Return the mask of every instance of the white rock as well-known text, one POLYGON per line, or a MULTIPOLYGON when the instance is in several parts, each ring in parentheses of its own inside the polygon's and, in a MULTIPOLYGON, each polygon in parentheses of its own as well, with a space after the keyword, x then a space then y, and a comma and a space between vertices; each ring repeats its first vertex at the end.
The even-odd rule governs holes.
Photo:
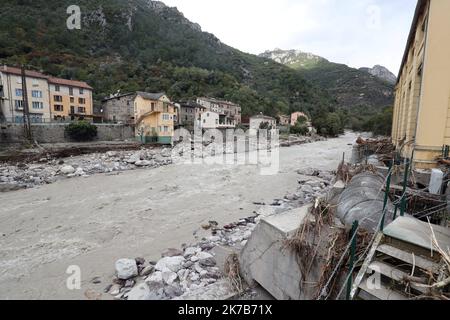
POLYGON ((135 165, 139 167, 143 167, 148 166, 152 164, 152 162, 147 160, 138 160, 140 161, 136 161, 135 164, 135 165))
POLYGON ((150 283, 161 283, 163 282, 163 278, 162 273, 163 272, 157 271, 155 272, 147 278, 146 278, 145 282, 150 283))
POLYGON ((190 259, 191 262, 195 262, 199 261, 199 258, 196 256, 192 256, 190 259))
POLYGON ((214 256, 209 253, 205 252, 201 251, 203 252, 199 252, 195 255, 199 258, 200 261, 205 260, 210 258, 214 258, 212 257, 214 256))
POLYGON ((252 233, 251 231, 246 231, 245 233, 244 231, 243 238, 245 240, 247 240, 251 237, 252 233))
POLYGON ((142 283, 137 285, 127 294, 128 300, 134 301, 143 300, 150 300, 151 298, 151 293, 149 288, 147 284, 146 283, 142 283))
POLYGON ((75 175, 80 176, 84 175, 85 174, 84 170, 80 167, 81 168, 77 168, 76 172, 75 170, 75 175))
POLYGON ((314 191, 311 185, 306 184, 302 186, 301 189, 303 192, 308 193, 313 193, 314 191))
POLYGON ((197 281, 201 278, 200 277, 198 273, 194 273, 194 272, 190 274, 190 280, 193 281, 197 281))
POLYGON ((162 272, 162 277, 165 283, 169 285, 173 284, 174 282, 178 277, 177 273, 170 271, 172 270, 166 269, 163 271, 162 272))
POLYGON ((118 278, 123 280, 127 280, 133 277, 138 275, 138 269, 136 263, 134 259, 121 259, 117 261, 115 265, 118 278))
POLYGON ((181 256, 176 256, 172 257, 166 257, 159 260, 155 267, 156 270, 163 271, 167 269, 171 270, 173 272, 177 272, 181 269, 185 261, 185 258, 181 256))
POLYGON ((214 242, 218 242, 222 239, 218 236, 212 236, 208 238, 209 241, 214 242))
POLYGON ((69 165, 65 165, 67 166, 63 166, 60 168, 60 172, 63 174, 73 174, 75 171, 74 167, 73 167, 69 165))
POLYGON ((191 256, 196 254, 198 252, 202 250, 199 248, 193 247, 189 247, 185 249, 184 254, 185 257, 191 256))
POLYGON ((120 292, 121 286, 117 284, 115 284, 110 288, 109 293, 110 294, 114 296, 119 294, 120 292))

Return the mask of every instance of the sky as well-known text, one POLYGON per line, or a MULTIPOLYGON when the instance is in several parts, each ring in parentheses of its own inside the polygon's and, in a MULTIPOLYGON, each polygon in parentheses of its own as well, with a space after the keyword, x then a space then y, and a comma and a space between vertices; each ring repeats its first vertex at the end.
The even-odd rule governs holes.
POLYGON ((344 63, 352 67, 371 67, 377 64, 385 66, 395 74, 398 73, 414 13, 417 0, 162 0, 166 5, 178 8, 188 19, 201 25, 203 31, 212 33, 225 43, 242 51, 257 54, 277 48, 284 49, 295 49, 319 55, 333 62, 344 63))

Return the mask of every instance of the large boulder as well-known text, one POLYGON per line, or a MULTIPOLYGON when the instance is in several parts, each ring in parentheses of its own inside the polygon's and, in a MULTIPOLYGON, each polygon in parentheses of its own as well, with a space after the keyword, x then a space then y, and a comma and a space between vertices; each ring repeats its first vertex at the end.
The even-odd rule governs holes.
POLYGON ((168 269, 173 272, 177 272, 184 267, 183 266, 185 259, 183 256, 175 256, 173 257, 165 257, 159 260, 155 267, 156 270, 160 271, 164 271, 168 269))
POLYGON ((127 280, 138 275, 138 270, 136 262, 134 259, 121 259, 117 261, 115 265, 118 278, 123 280, 127 280))
POLYGON ((71 174, 75 173, 75 169, 74 167, 69 165, 65 165, 60 168, 60 172, 63 174, 71 174))

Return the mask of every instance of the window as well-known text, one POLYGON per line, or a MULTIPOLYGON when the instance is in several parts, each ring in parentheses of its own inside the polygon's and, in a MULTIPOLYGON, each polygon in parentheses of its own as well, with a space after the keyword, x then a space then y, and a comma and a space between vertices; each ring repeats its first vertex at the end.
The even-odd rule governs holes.
POLYGON ((40 86, 39 85, 39 83, 37 79, 33 79, 32 84, 34 87, 40 86))
POLYGON ((62 96, 56 95, 54 95, 54 101, 58 102, 62 102, 62 96))
POLYGON ((86 100, 85 98, 79 98, 78 100, 79 104, 85 104, 86 100))
POLYGON ((43 103, 41 102, 32 102, 32 108, 35 109, 43 109, 43 103))
POLYGON ((21 100, 15 100, 15 108, 18 109, 23 109, 23 101, 21 100))
POLYGON ((79 94, 82 95, 84 94, 84 89, 82 88, 79 89, 79 94))
POLYGON ((32 97, 35 98, 41 98, 43 97, 42 92, 42 91, 37 90, 33 90, 32 93, 32 97))
POLYGON ((72 96, 73 96, 73 88, 71 87, 69 87, 69 95, 72 96))
POLYGON ((168 126, 164 126, 164 132, 169 132, 169 127, 168 126))
POLYGON ((62 112, 64 110, 63 105, 54 105, 54 111, 58 112, 62 112))
POLYGON ((166 121, 170 120, 170 115, 168 114, 163 114, 162 117, 164 121, 166 121))
POLYGON ((70 103, 74 103, 75 101, 74 97, 70 97, 70 103))
POLYGON ((60 86, 59 85, 55 85, 55 90, 56 92, 60 92, 60 86))
POLYGON ((78 107, 78 113, 85 113, 86 109, 85 107, 78 107))
POLYGON ((15 92, 17 97, 19 97, 23 96, 23 90, 21 89, 16 89, 15 92))

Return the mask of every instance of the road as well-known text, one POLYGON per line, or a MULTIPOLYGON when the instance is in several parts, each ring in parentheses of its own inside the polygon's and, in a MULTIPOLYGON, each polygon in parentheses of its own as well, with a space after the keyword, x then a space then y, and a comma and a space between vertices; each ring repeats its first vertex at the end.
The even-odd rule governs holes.
MULTIPOLYGON (((193 233, 200 229, 200 225, 210 220, 225 224, 251 215, 257 207, 253 202, 269 202, 295 190, 298 184, 296 170, 310 168, 335 171, 344 151, 350 157, 351 145, 358 137, 353 133, 348 133, 336 139, 280 149, 280 172, 273 176, 260 175, 258 168, 250 165, 234 166, 210 165, 173 165, 152 169, 123 172, 119 175, 96 175, 91 177, 62 180, 50 185, 0 195, 0 299, 83 299, 87 289, 101 292, 112 280, 115 261, 120 258, 144 257, 148 260, 158 260, 161 251, 170 247, 178 248, 184 243, 195 243, 193 233), (66 284, 66 269, 72 265, 80 266, 82 285, 80 290, 68 290, 66 284), (93 277, 100 277, 101 284, 91 284, 93 277)), ((108 298, 105 293, 102 298, 108 298)))

